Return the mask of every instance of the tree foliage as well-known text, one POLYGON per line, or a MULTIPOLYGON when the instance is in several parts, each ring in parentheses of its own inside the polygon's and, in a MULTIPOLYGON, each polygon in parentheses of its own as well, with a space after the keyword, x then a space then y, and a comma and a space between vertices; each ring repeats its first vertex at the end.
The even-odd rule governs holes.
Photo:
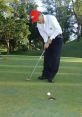
POLYGON ((74 9, 78 19, 79 22, 82 26, 82 0, 76 0, 76 2, 74 4, 74 9))
POLYGON ((18 4, 17 0, 8 1, 8 2, 4 0, 0 2, 3 4, 1 4, 0 9, 1 10, 0 17, 0 40, 5 43, 5 44, 7 48, 8 53, 13 50, 14 50, 15 45, 16 46, 18 42, 22 43, 23 44, 27 44, 28 40, 27 39, 29 32, 27 24, 28 20, 27 21, 27 16, 25 8, 26 7, 25 4, 18 4), (11 49, 12 47, 13 49, 11 49))

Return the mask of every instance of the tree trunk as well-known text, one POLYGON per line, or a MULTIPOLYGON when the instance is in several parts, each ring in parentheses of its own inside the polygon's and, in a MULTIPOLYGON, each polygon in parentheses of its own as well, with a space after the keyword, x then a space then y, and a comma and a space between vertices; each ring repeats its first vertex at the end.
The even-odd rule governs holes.
POLYGON ((81 37, 82 35, 82 25, 81 27, 81 37))
POLYGON ((80 41, 81 33, 81 25, 78 24, 78 30, 77 34, 78 32, 77 37, 77 41, 80 41))
POLYGON ((9 40, 6 40, 7 48, 7 54, 9 54, 9 40))

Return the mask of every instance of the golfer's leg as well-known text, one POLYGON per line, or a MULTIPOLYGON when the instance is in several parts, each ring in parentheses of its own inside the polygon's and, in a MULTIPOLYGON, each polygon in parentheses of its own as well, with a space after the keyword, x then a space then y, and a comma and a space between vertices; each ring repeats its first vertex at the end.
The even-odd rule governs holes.
POLYGON ((50 65, 50 75, 48 79, 51 80, 53 79, 58 71, 60 62, 60 58, 62 45, 62 39, 60 38, 55 38, 57 39, 53 40, 51 47, 52 55, 51 54, 50 65))
POLYGON ((50 50, 46 49, 44 55, 44 60, 43 69, 42 76, 43 76, 47 78, 49 73, 49 63, 48 65, 49 59, 49 51, 50 50))

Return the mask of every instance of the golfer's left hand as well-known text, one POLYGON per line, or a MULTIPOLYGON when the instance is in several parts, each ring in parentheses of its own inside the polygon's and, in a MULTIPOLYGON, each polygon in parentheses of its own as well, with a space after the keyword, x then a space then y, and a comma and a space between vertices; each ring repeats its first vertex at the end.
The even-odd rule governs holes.
POLYGON ((45 43, 44 45, 44 49, 47 49, 49 47, 49 43, 45 43))
POLYGON ((48 43, 51 44, 52 42, 52 41, 49 37, 48 39, 48 43))
POLYGON ((52 41, 49 37, 48 40, 44 45, 44 49, 47 49, 52 42, 52 41))

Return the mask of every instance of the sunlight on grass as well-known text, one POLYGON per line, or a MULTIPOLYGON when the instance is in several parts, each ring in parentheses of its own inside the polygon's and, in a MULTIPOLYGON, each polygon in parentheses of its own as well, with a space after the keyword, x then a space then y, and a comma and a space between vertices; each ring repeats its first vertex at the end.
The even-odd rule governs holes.
POLYGON ((62 57, 61 61, 64 62, 82 62, 82 58, 70 57, 62 57))

